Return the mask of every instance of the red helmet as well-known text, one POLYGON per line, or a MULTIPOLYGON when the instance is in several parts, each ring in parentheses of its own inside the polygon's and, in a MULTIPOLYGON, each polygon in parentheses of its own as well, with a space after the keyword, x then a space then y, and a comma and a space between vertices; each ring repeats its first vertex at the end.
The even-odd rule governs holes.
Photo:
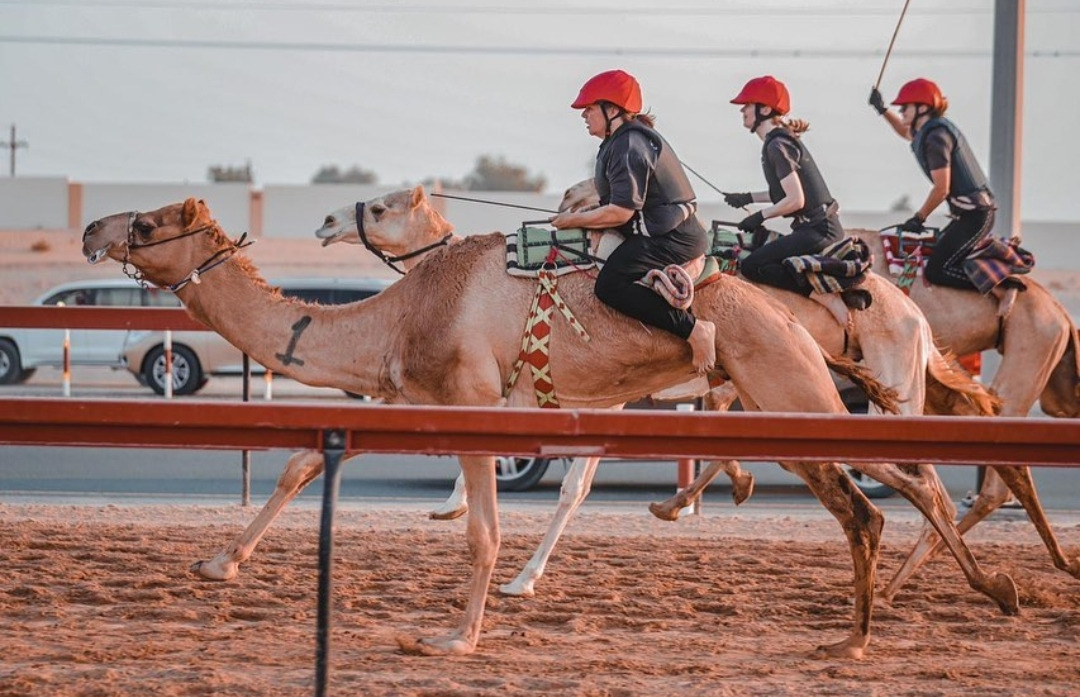
POLYGON ((790 96, 785 85, 770 75, 750 79, 731 103, 743 105, 748 104, 761 104, 771 107, 778 115, 785 115, 790 109, 790 96))
POLYGON ((941 109, 944 103, 944 98, 938 86, 932 81, 922 78, 918 78, 905 83, 900 89, 896 97, 892 102, 893 105, 920 104, 931 106, 935 110, 941 109))
POLYGON ((635 78, 622 70, 611 70, 599 74, 589 79, 582 87, 577 97, 571 105, 573 109, 582 109, 590 105, 601 101, 605 101, 618 106, 631 114, 637 114, 641 112, 642 106, 642 99, 640 86, 635 78))

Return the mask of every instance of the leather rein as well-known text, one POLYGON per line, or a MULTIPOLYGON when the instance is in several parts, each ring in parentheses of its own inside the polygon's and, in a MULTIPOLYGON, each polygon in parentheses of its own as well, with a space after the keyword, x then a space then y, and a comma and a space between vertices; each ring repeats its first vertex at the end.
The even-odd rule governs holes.
MULTIPOLYGON (((137 210, 129 213, 127 229, 127 243, 121 269, 124 274, 145 288, 147 284, 144 273, 130 261, 130 250, 148 248, 175 241, 212 230, 218 226, 214 220, 205 225, 165 239, 141 244, 135 241, 134 223, 140 214, 137 210), (129 272, 129 263, 134 270, 129 272)), ((204 261, 185 277, 179 281, 169 285, 161 286, 162 289, 175 293, 190 283, 196 285, 201 284, 201 275, 225 262, 241 249, 254 244, 255 240, 248 240, 246 231, 235 241, 231 241, 230 246, 220 249, 204 261)))

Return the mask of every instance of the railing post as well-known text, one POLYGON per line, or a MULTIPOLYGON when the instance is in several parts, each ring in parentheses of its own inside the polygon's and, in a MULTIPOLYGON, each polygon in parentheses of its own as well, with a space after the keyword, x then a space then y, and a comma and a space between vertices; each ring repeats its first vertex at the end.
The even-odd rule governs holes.
POLYGON ((63 363, 62 382, 62 397, 71 397, 71 362, 70 358, 71 348, 70 329, 64 329, 62 348, 62 359, 63 363))
POLYGON ((172 331, 167 328, 164 333, 164 338, 163 342, 165 363, 164 372, 164 398, 169 399, 174 397, 173 384, 173 362, 172 331))
MULTIPOLYGON (((251 490, 250 467, 251 459, 250 450, 244 449, 242 452, 241 469, 242 467, 242 507, 250 507, 251 490)), ((242 360, 242 402, 246 402, 250 401, 250 358, 248 354, 243 353, 242 360)))
POLYGON ((322 444, 325 461, 323 502, 321 516, 318 559, 319 565, 317 618, 316 679, 316 697, 325 697, 328 683, 329 635, 331 623, 332 564, 333 544, 333 517, 340 484, 340 465, 345 453, 346 433, 340 430, 328 430, 323 432, 322 444))

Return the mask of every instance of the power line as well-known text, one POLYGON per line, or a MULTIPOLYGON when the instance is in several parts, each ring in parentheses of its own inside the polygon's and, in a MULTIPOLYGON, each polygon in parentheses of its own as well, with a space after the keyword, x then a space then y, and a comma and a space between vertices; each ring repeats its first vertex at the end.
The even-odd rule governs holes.
MULTIPOLYGON (((482 5, 398 5, 392 4, 363 6, 347 3, 264 2, 253 0, 241 0, 234 2, 205 2, 177 0, 0 0, 0 5, 30 5, 36 8, 50 7, 168 9, 219 11, 327 11, 357 13, 417 14, 578 15, 608 15, 615 13, 621 16, 774 16, 782 15, 839 16, 895 15, 894 5, 873 7, 860 4, 837 7, 810 7, 800 4, 765 7, 624 7, 579 6, 567 7, 533 6, 513 7, 482 5)), ((928 15, 992 15, 992 7, 948 7, 915 8, 911 14, 928 15)), ((1056 8, 1038 7, 1025 10, 1029 14, 1080 12, 1080 7, 1063 6, 1056 8)))
POLYGON ((16 127, 13 123, 10 129, 10 139, 6 142, 0 141, 0 147, 6 148, 10 148, 10 176, 14 179, 16 171, 16 150, 19 148, 29 148, 28 142, 24 140, 16 140, 16 127))
MULTIPOLYGON (((105 47, 196 49, 349 53, 456 54, 490 55, 605 56, 649 56, 663 58, 744 58, 748 57, 827 58, 863 58, 883 56, 881 49, 699 48, 664 48, 637 46, 599 47, 577 46, 472 46, 397 44, 336 44, 305 42, 237 41, 162 38, 152 39, 88 37, 12 36, 0 35, 0 43, 105 47)), ((923 49, 895 54, 923 57, 962 59, 984 58, 990 56, 990 50, 923 49)), ((1079 50, 1037 50, 1024 53, 1029 58, 1063 58, 1080 56, 1079 50)))

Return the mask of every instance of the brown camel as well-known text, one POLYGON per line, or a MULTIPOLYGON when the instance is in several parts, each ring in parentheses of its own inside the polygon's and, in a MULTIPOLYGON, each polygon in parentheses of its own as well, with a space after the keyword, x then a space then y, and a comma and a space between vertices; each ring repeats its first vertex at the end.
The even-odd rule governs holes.
MULTIPOLYGON (((499 298, 509 317, 524 318, 533 294, 533 283, 504 274, 504 238, 497 234, 470 238, 431 255, 424 269, 409 275, 377 296, 351 305, 326 307, 285 299, 270 289, 238 247, 224 235, 203 202, 190 199, 150 212, 116 214, 91 223, 83 234, 83 253, 92 264, 107 257, 133 268, 138 276, 176 292, 191 315, 211 327, 264 366, 304 383, 381 396, 391 401, 432 404, 528 406, 534 398, 531 386, 520 385, 504 397, 502 387, 522 341, 518 321, 491 321, 490 299, 499 298)), ((718 324, 717 358, 748 408, 775 411, 845 413, 827 368, 832 367, 864 383, 884 406, 890 393, 850 362, 829 358, 795 319, 756 288, 736 279, 723 279, 697 294, 693 311, 718 324)), ((607 407, 641 397, 693 376, 688 346, 676 338, 649 331, 595 302, 589 280, 574 274, 561 283, 560 293, 594 337, 588 346, 561 322, 554 322, 551 363, 554 380, 563 387, 562 402, 568 407, 607 407)), ((853 626, 847 638, 819 649, 826 655, 859 657, 869 641, 873 589, 883 517, 835 463, 785 463, 786 468, 800 476, 838 521, 847 536, 855 569, 853 626)), ((403 642, 404 649, 433 654, 472 652, 479 639, 488 587, 500 545, 493 457, 461 456, 460 461, 471 500, 467 533, 473 568, 463 622, 446 636, 403 642)), ((1004 574, 985 575, 960 539, 936 490, 912 468, 910 474, 890 465, 866 464, 866 474, 906 492, 964 554, 965 568, 1006 613, 1018 610, 1015 584, 1004 574)), ((292 457, 279 483, 279 491, 311 480, 321 471, 321 460, 294 467, 303 454, 292 457)), ((226 550, 240 559, 251 551, 243 534, 226 550)), ((405 200, 425 201, 419 188, 405 200)), ((259 514, 273 516, 274 500, 259 514)))
MULTIPOLYGON (((789 306, 814 337, 829 352, 861 359, 880 381, 898 391, 900 414, 922 414, 928 386, 938 409, 952 413, 987 415, 997 412, 997 401, 960 369, 953 367, 932 343, 929 326, 915 304, 889 282, 872 274, 865 286, 874 293, 875 301, 869 310, 856 313, 841 325, 834 312, 821 304, 779 289, 762 288, 789 306)), ((414 269, 426 255, 452 239, 452 226, 424 202, 415 204, 412 193, 402 192, 370 201, 364 206, 380 224, 364 226, 368 244, 383 254, 401 258, 404 269, 414 269), (395 217, 404 222, 390 225, 395 217)), ((564 477, 559 504, 546 536, 516 579, 498 588, 505 595, 532 596, 560 535, 589 492, 600 458, 576 458, 564 477)), ((361 243, 354 205, 330 213, 316 234, 325 245, 335 242, 361 243)), ((722 467, 736 483, 736 501, 749 495, 753 479, 734 461, 714 463, 687 491, 699 493, 722 467)), ((450 498, 432 517, 453 519, 467 511, 467 491, 460 475, 450 498)), ((659 517, 673 521, 691 498, 684 492, 674 500, 650 508, 659 517)), ((708 394, 711 408, 724 411, 738 395, 729 384, 708 394)), ((703 379, 673 389, 682 395, 706 393, 709 384, 703 379)), ((942 489, 942 498, 950 508, 950 516, 956 512, 942 489)))
MULTIPOLYGON (((999 308, 1004 304, 998 297, 982 297, 976 293, 916 283, 909 300, 914 302, 932 331, 934 341, 961 355, 997 347, 1005 356, 990 389, 1000 398, 1001 416, 1026 416, 1040 393, 1043 410, 1055 417, 1076 417, 1080 412, 1080 379, 1078 333, 1067 312, 1042 286, 1028 279, 1029 290, 1012 299, 1007 322, 998 321, 999 308)), ((1080 558, 1066 558, 1040 503, 1029 467, 990 466, 977 502, 957 526, 963 534, 1003 504, 1011 491, 1022 504, 1048 549, 1055 567, 1080 578, 1080 558)), ((870 287, 877 306, 853 315, 867 322, 856 333, 864 345, 878 339, 887 353, 864 355, 865 363, 876 371, 879 359, 889 360, 887 349, 905 341, 892 328, 895 309, 881 310, 880 301, 888 297, 893 308, 903 293, 890 281, 883 247, 877 231, 851 230, 869 245, 874 261, 870 287)), ((753 482, 734 460, 711 463, 691 485, 667 501, 651 505, 649 510, 662 519, 674 520, 722 470, 732 479, 736 504, 748 497, 753 482)), ((890 601, 902 585, 924 563, 944 546, 933 527, 926 525, 919 541, 881 595, 890 601)), ((835 329, 810 320, 814 304, 792 293, 763 286, 766 291, 789 306, 826 350, 835 352, 835 329)), ((971 414, 970 406, 938 382, 930 369, 927 373, 925 413, 944 415, 971 414)), ((582 208, 599 203, 592 178, 569 187, 559 208, 582 208)), ((706 394, 707 409, 728 409, 737 396, 727 385, 706 394)), ((905 414, 923 413, 916 400, 907 400, 905 414)), ((914 394, 900 386, 900 394, 914 394)))
MULTIPOLYGON (((936 341, 960 355, 995 349, 1003 356, 989 388, 1002 400, 1001 416, 1027 416, 1038 398, 1042 410, 1052 417, 1073 418, 1080 416, 1080 335, 1069 314, 1044 286, 1030 278, 1023 279, 1028 289, 1018 294, 1005 319, 999 318, 999 300, 976 292, 929 285, 920 276, 912 286, 910 296, 927 318, 936 341)), ((1004 504, 1011 490, 1028 513, 1049 552, 1055 567, 1080 579, 1080 558, 1066 558, 1036 497, 1029 467, 990 467, 974 504, 957 525, 963 534, 1004 504)), ((900 570, 886 586, 881 596, 890 600, 917 569, 941 550, 941 542, 934 530, 927 528, 900 570)), ((888 273, 883 246, 877 230, 851 230, 869 245, 874 258, 874 270, 886 278, 888 273)))

